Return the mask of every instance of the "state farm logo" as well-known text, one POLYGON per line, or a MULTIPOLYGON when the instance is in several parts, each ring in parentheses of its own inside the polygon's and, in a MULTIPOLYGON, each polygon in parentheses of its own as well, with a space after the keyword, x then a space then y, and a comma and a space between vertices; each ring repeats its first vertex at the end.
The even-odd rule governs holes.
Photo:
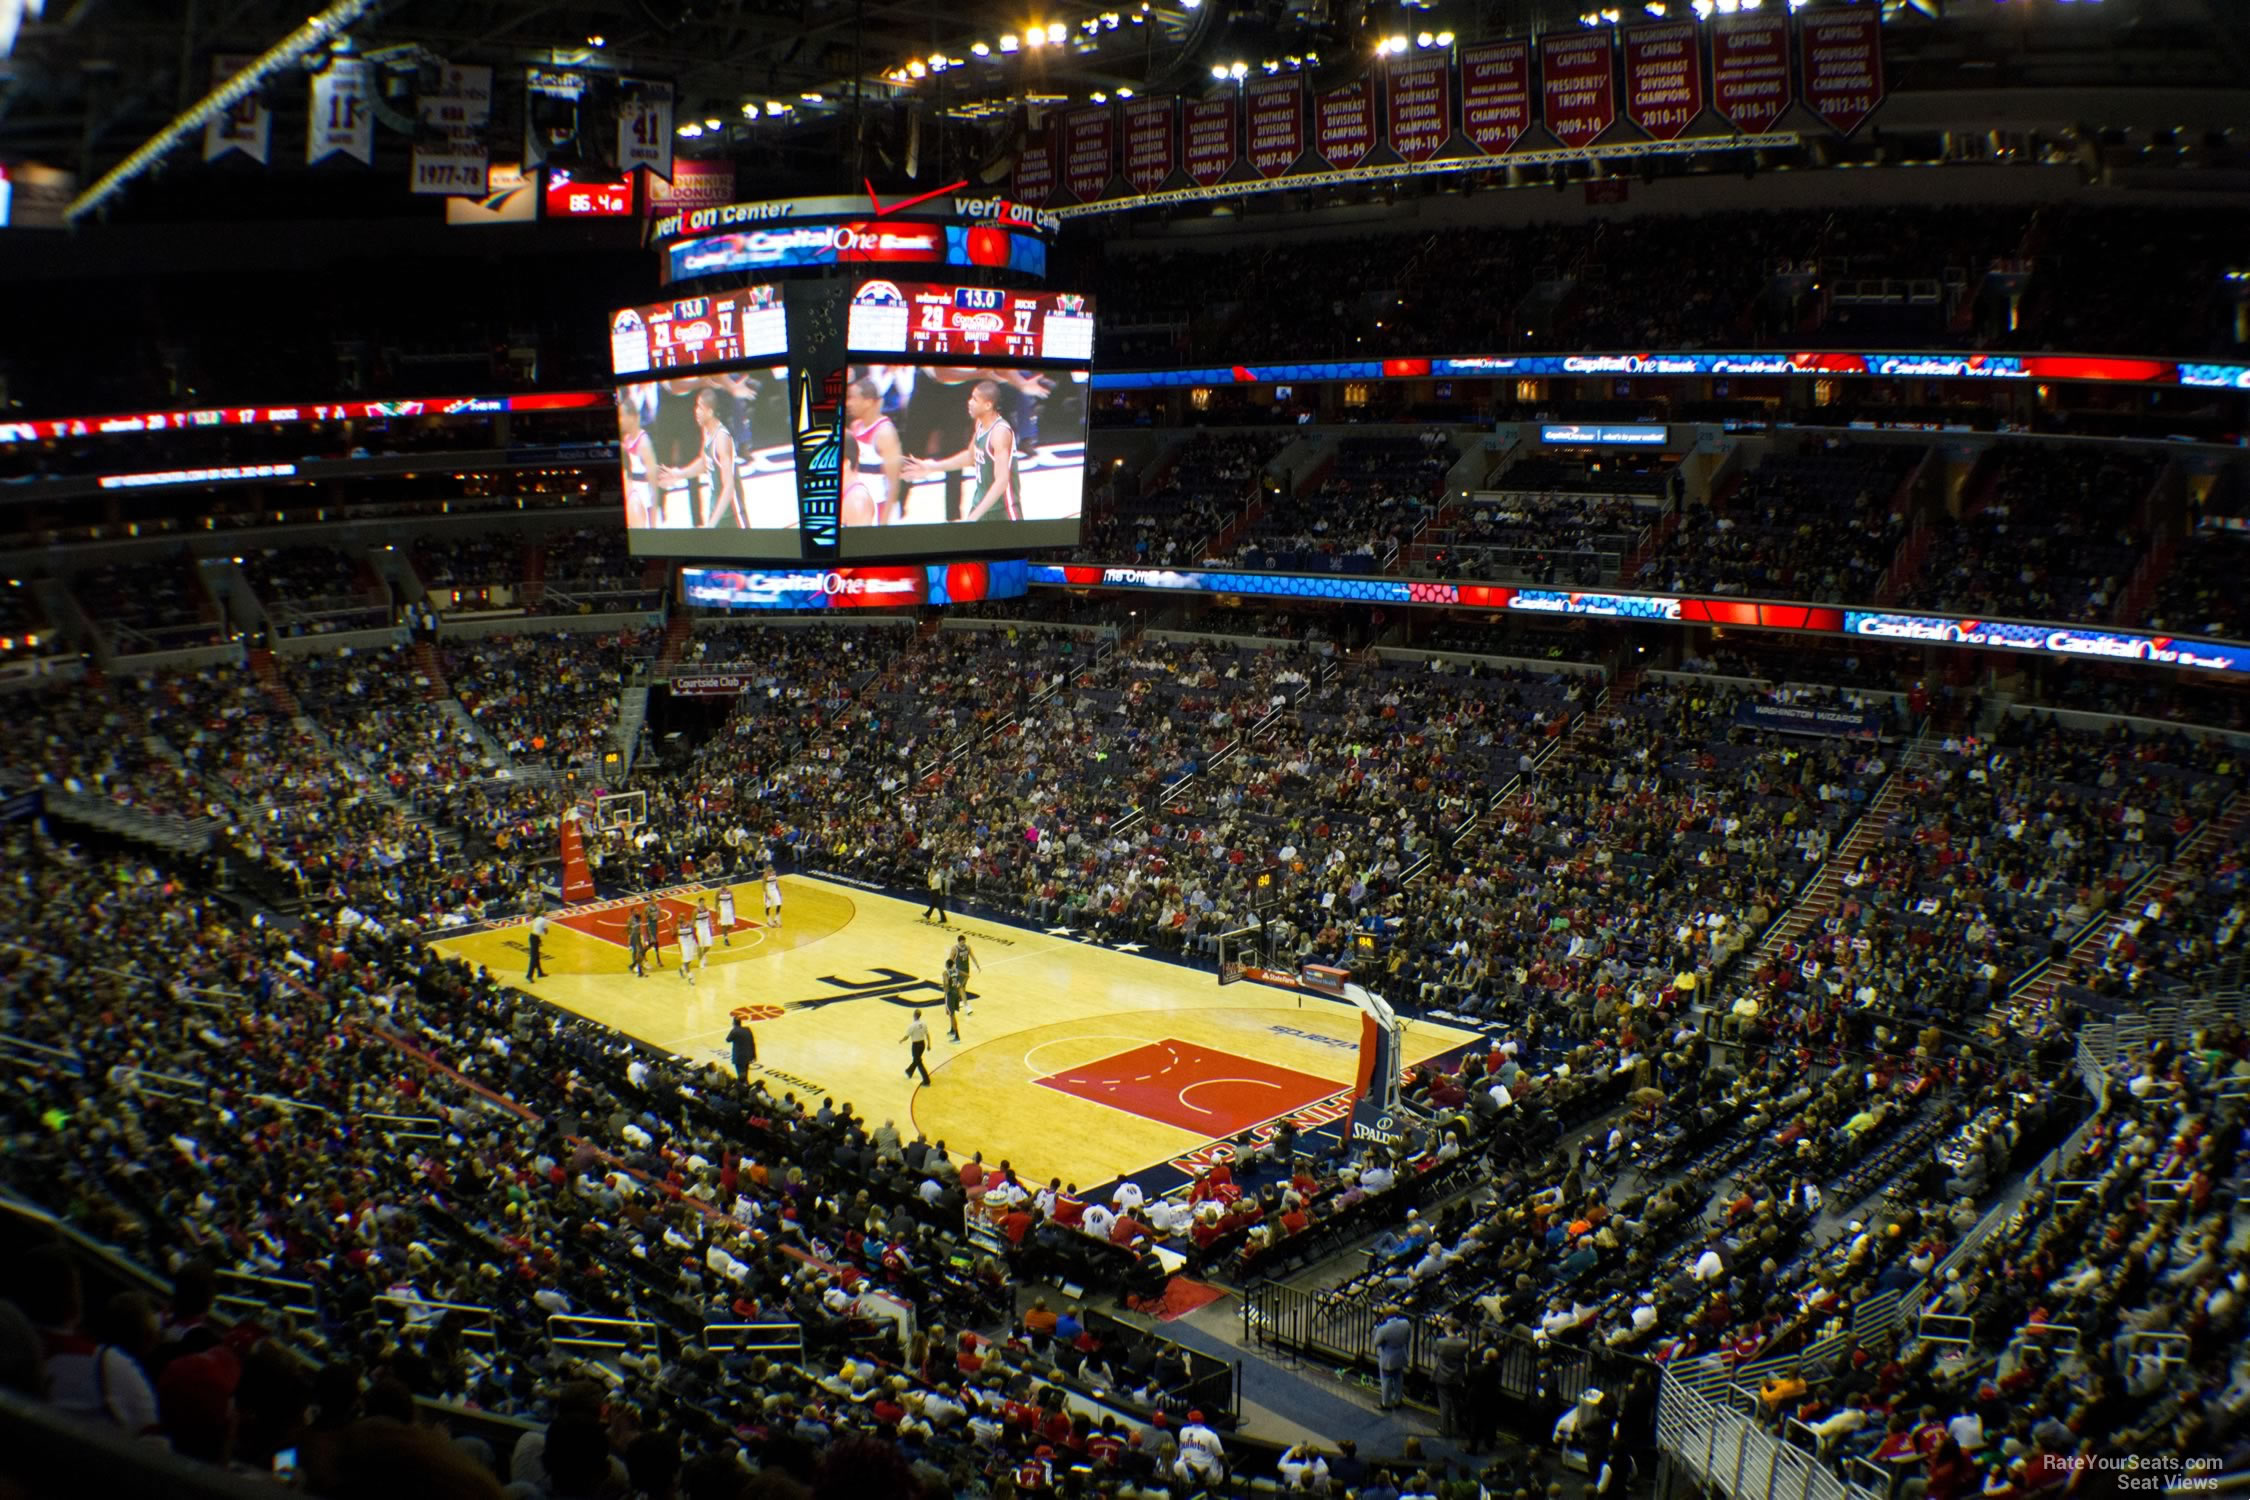
POLYGON ((679 343, 693 345, 708 341, 713 337, 714 331, 711 324, 706 321, 699 321, 675 327, 673 337, 679 343))
POLYGON ((1005 321, 998 313, 980 312, 967 314, 957 314, 952 322, 956 330, 975 336, 988 336, 1000 333, 1005 326, 1005 321))

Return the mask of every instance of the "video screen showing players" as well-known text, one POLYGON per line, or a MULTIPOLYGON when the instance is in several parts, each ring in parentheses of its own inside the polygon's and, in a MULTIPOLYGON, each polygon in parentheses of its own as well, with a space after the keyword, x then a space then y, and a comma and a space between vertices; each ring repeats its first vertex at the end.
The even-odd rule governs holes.
POLYGON ((927 552, 1075 545, 1082 513, 1089 386, 1087 371, 915 364, 895 365, 856 363, 849 367, 844 404, 840 553, 845 559, 927 552))
POLYGON ((686 555, 795 558, 801 554, 800 510, 785 366, 693 374, 618 387, 617 400, 629 550, 636 555, 686 555))

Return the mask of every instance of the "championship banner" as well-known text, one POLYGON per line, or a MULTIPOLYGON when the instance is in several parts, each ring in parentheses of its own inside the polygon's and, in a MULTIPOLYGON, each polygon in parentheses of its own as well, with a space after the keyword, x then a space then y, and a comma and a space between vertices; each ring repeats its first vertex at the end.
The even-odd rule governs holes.
POLYGON ((409 190, 422 195, 483 195, 487 189, 488 151, 479 134, 490 120, 493 72, 489 65, 443 65, 438 86, 418 99, 418 119, 425 138, 413 147, 409 190))
POLYGON ((1057 129, 1051 125, 1047 129, 1025 135, 1015 163, 1013 195, 1017 201, 1034 206, 1044 205, 1055 189, 1054 145, 1057 129))
POLYGON ((1625 70, 1625 112, 1627 119, 1655 140, 1676 140, 1702 111, 1704 101, 1698 24, 1693 21, 1635 26, 1622 32, 1625 70))
POLYGON ((1332 168, 1355 168, 1372 152, 1375 142, 1375 116, 1372 83, 1365 77, 1316 97, 1315 150, 1332 168))
POLYGON ((1176 164, 1174 125, 1175 101, 1169 97, 1155 100, 1135 99, 1124 108, 1123 174, 1129 188, 1136 193, 1156 192, 1170 176, 1176 164))
POLYGON ((1442 149, 1451 133, 1450 104, 1450 61, 1442 51, 1436 54, 1395 61, 1388 72, 1386 91, 1388 145, 1403 161, 1424 162, 1442 149))
POLYGON ((1248 123, 1248 155, 1251 166, 1261 177, 1274 178, 1287 173, 1305 153, 1305 124, 1304 89, 1297 78, 1255 84, 1246 90, 1248 123))
POLYGON ((524 141, 523 169, 532 171, 553 155, 569 158, 577 157, 582 107, 587 91, 587 75, 577 71, 529 66, 525 69, 524 141))
MULTIPOLYGON (((272 118, 258 94, 253 92, 207 122, 204 141, 204 160, 209 163, 237 150, 262 165, 268 164, 272 118)), ((214 91, 256 60, 248 56, 222 55, 212 58, 212 86, 214 91)))
POLYGON ((1496 156, 1512 149, 1526 132, 1531 121, 1530 44, 1522 39, 1466 47, 1461 52, 1463 132, 1473 145, 1496 156))
POLYGON ((1711 30, 1711 102, 1718 113, 1739 131, 1755 135, 1772 129, 1794 100, 1790 52, 1790 30, 1787 16, 1740 15, 1720 18, 1711 30))
POLYGON ((1853 132, 1883 101, 1885 89, 1881 50, 1880 14, 1873 6, 1807 14, 1800 18, 1804 102, 1823 122, 1844 135, 1853 132))
POLYGON ((657 178, 669 179, 673 177, 674 94, 672 85, 666 81, 626 77, 620 81, 615 160, 623 173, 644 167, 657 178))
POLYGON ((311 166, 341 152, 364 165, 373 165, 374 122, 367 65, 359 58, 336 58, 310 79, 306 161, 311 166))
POLYGON ((1237 98, 1231 91, 1219 99, 1186 103, 1183 122, 1183 167, 1189 179, 1201 188, 1219 185, 1233 167, 1237 156, 1237 98))
POLYGON ((1082 202, 1095 202, 1103 196, 1113 174, 1114 152, 1113 115, 1107 105, 1073 111, 1062 118, 1064 187, 1082 202))
POLYGON ((1610 28, 1602 28, 1550 35, 1541 40, 1541 79, 1545 128, 1560 146, 1572 148, 1587 147, 1615 122, 1616 108, 1610 28))

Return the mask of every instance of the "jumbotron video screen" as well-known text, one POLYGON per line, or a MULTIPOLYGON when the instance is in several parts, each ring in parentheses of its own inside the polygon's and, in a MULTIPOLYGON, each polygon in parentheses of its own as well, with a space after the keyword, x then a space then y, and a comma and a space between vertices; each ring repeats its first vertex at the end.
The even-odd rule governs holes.
POLYGON ((620 447, 630 552, 636 555, 789 558, 799 556, 801 515, 789 406, 789 370, 781 366, 692 374, 620 386, 617 395, 620 447))

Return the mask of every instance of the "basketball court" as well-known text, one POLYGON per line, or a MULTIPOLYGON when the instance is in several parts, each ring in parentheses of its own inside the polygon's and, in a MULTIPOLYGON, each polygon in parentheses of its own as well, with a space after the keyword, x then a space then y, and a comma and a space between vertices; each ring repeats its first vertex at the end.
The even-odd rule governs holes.
MULTIPOLYGON (((432 944, 560 1005, 693 1060, 728 1062, 726 1035, 739 1009, 755 1029, 765 1084, 809 1102, 831 1096, 869 1120, 944 1141, 957 1160, 980 1150, 988 1164, 1008 1160, 1029 1180, 1059 1177, 1089 1188, 1169 1162, 1281 1117, 1332 1121, 1359 1068, 1361 1013, 1346 1001, 1248 983, 1220 986, 1212 974, 1139 955, 1134 944, 1106 947, 1071 929, 1034 930, 969 917, 944 928, 920 921, 918 904, 815 877, 785 876, 782 926, 760 927, 764 888, 755 879, 733 886, 740 925, 689 986, 679 974, 677 947, 668 939, 661 968, 633 975, 623 932, 635 900, 595 901, 550 914, 543 979, 524 986, 526 919, 497 922, 432 944), (962 933, 978 959, 959 1044, 948 1041, 941 984, 947 952, 962 933), (904 1030, 917 1012, 931 1031, 930 1086, 908 1076, 904 1030)), ((1401 1064, 1408 1066, 1460 1049, 1475 1033, 1417 1020, 1400 1037, 1401 1064)), ((686 886, 653 893, 670 919, 684 919, 719 887, 686 886)))

